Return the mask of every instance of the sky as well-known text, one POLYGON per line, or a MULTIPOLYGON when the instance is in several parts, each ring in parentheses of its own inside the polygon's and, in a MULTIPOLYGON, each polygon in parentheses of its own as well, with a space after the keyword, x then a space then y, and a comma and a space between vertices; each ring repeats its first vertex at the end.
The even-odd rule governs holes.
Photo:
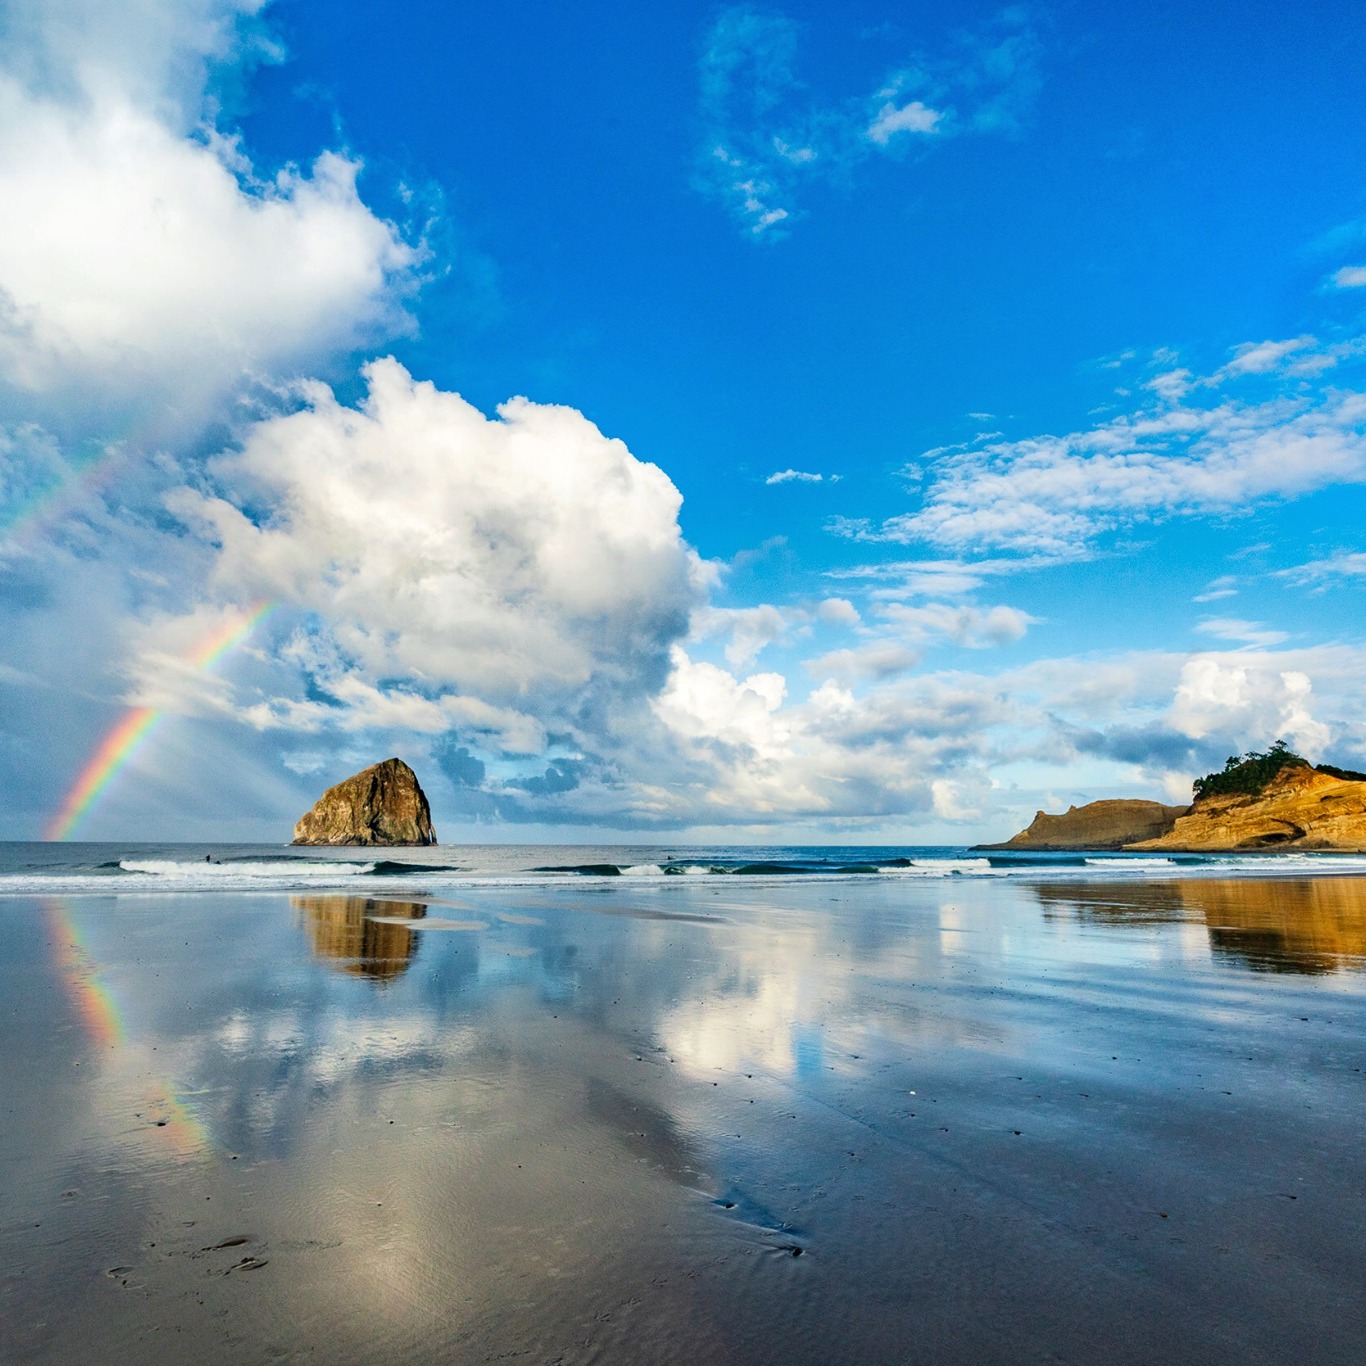
POLYGON ((1193 778, 1280 737, 1313 760, 1366 768, 1366 87, 1359 78, 1366 14, 1358 3, 926 4, 442 4, 432 0, 0 0, 0 832, 2 839, 283 840, 324 787, 390 754, 413 764, 443 841, 964 844, 1007 837, 1044 810, 1117 795, 1188 801, 1193 778))

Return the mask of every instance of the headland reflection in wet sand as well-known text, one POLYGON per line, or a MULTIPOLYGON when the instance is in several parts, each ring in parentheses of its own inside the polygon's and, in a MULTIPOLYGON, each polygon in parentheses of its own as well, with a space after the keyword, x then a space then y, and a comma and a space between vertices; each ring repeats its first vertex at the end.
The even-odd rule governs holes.
POLYGON ((479 1361, 506 1355, 573 1361, 1352 1361, 1366 1332, 1366 1201, 1361 1136, 1366 1114, 1366 986, 1360 938, 1366 887, 1359 879, 1086 885, 980 881, 745 884, 678 878, 651 887, 478 889, 455 905, 276 893, 72 897, 56 908, 18 897, 0 902, 11 1045, 4 1052, 1 1338, 5 1360, 194 1360, 479 1361))
POLYGON ((1186 921, 1205 925, 1212 951, 1256 970, 1313 974, 1366 969, 1366 898, 1361 881, 1345 878, 1266 878, 1213 880, 1189 879, 1097 887, 1082 883, 1037 885, 1035 890, 1047 912, 1062 910, 1086 919, 1118 925, 1186 921))

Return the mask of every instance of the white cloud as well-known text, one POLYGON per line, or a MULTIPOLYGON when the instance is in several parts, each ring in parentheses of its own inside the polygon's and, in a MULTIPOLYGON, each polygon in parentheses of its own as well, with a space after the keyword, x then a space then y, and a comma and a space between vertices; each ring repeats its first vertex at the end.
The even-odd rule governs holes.
POLYGON ((931 108, 917 99, 899 107, 890 102, 884 104, 867 129, 867 138, 884 148, 892 138, 901 133, 935 134, 944 118, 942 112, 931 108))
MULTIPOLYGON (((791 482, 821 483, 828 478, 824 474, 816 472, 806 472, 790 468, 773 474, 766 478, 765 482, 768 486, 791 482)), ((831 482, 838 482, 840 475, 828 476, 831 482)))
POLYGON ((854 604, 845 597, 832 597, 823 600, 818 606, 817 613, 821 621, 830 625, 856 626, 860 624, 861 616, 854 604))
POLYGON ((129 650, 132 660, 128 673, 130 687, 126 697, 128 704, 181 715, 233 715, 236 703, 232 688, 223 678, 203 668, 195 657, 204 640, 229 633, 247 618, 236 606, 202 605, 179 615, 156 615, 134 623, 128 628, 129 650))
POLYGON ((1170 715, 1170 723, 1179 732, 1198 740, 1216 730, 1256 737, 1283 738, 1312 757, 1321 756, 1333 737, 1332 729, 1311 714, 1312 681, 1306 671, 1286 667, 1275 655, 1262 655, 1244 662, 1241 657, 1200 656, 1184 664, 1170 715))
POLYGON ((977 808, 964 804, 963 786, 946 779, 936 779, 931 784, 934 812, 943 819, 952 822, 966 822, 979 818, 982 814, 977 808))
POLYGON ((210 465, 224 497, 182 488, 169 504, 217 545, 213 583, 226 596, 277 601, 308 612, 319 627, 296 640, 292 657, 331 701, 263 703, 256 718, 286 724, 351 724, 404 726, 431 733, 459 723, 502 734, 509 748, 537 748, 547 727, 592 733, 616 705, 630 706, 664 686, 671 643, 682 637, 709 575, 678 531, 679 493, 658 467, 639 461, 574 410, 513 399, 491 420, 456 395, 416 381, 391 358, 365 366, 368 393, 356 409, 342 405, 324 385, 309 384, 303 410, 257 423, 239 451, 210 465))
POLYGON ((0 347, 11 409, 44 413, 43 395, 59 410, 75 401, 101 413, 148 397, 193 419, 245 377, 287 373, 400 321, 394 288, 415 263, 415 250, 361 201, 355 187, 359 161, 339 152, 323 151, 306 171, 293 167, 259 178, 237 138, 219 126, 208 80, 216 69, 248 58, 253 49, 239 25, 263 7, 261 0, 152 0, 116 5, 97 0, 18 4, 0 78, 0 221, 0 347))
POLYGON ((1001 605, 984 610, 975 606, 934 603, 916 606, 890 602, 882 608, 880 615, 913 642, 942 637, 971 648, 998 646, 1019 640, 1037 619, 1018 609, 1001 605))
POLYGON ((809 621, 809 613, 801 609, 781 609, 770 604, 762 604, 748 608, 699 608, 692 616, 692 638, 700 639, 719 634, 728 634, 730 638, 724 649, 725 658, 732 668, 747 668, 767 646, 785 635, 791 627, 809 621))
MULTIPOLYGON (((919 511, 888 518, 879 529, 852 523, 838 529, 862 539, 928 543, 954 550, 997 549, 1061 560, 1083 557, 1100 535, 1129 524, 1172 516, 1239 512, 1269 500, 1293 498, 1333 484, 1366 482, 1366 395, 1341 388, 1314 393, 1303 388, 1313 365, 1294 376, 1291 392, 1260 402, 1225 394, 1211 405, 1185 401, 1187 390, 1212 387, 1233 378, 1228 367, 1215 376, 1183 386, 1178 398, 1156 396, 1146 405, 1085 431, 990 443, 937 460, 919 511)), ((1242 373, 1265 374, 1293 350, 1304 363, 1317 353, 1300 340, 1240 350, 1233 363, 1242 373)), ((1321 353, 1333 360, 1354 350, 1353 344, 1321 353)))
POLYGON ((891 642, 881 642, 856 648, 832 651, 808 661, 804 668, 815 680, 832 680, 848 688, 867 682, 879 682, 907 673, 920 662, 921 656, 919 652, 891 642))
POLYGON ((657 713, 679 734, 694 739, 748 748, 761 758, 776 756, 790 736, 786 727, 774 721, 786 695, 786 680, 778 673, 757 673, 741 679, 714 665, 691 660, 681 648, 675 646, 670 680, 656 703, 657 713))
POLYGON ((963 37, 939 56, 916 56, 881 81, 870 95, 841 100, 813 98, 795 73, 800 26, 786 16, 741 5, 723 10, 710 29, 700 65, 700 104, 705 133, 698 161, 697 188, 726 203, 746 231, 754 237, 777 236, 796 220, 801 186, 816 179, 842 179, 871 155, 897 155, 909 145, 966 134, 995 134, 1016 132, 1037 90, 1039 45, 1020 10, 1003 11, 988 31, 963 37))
POLYGON ((999 826, 1002 836, 1027 821, 1048 787, 1062 784, 1080 800, 1145 791, 1155 796, 1188 797, 1191 777, 1220 765, 1226 755, 1283 737, 1309 755, 1351 763, 1366 743, 1361 704, 1366 651, 1354 646, 1182 653, 1154 652, 1045 659, 994 674, 951 672, 906 674, 891 661, 879 669, 880 641, 864 650, 840 652, 811 661, 807 670, 827 680, 804 700, 789 701, 783 680, 772 673, 741 678, 676 651, 675 673, 656 711, 672 733, 691 740, 690 780, 670 782, 665 810, 686 811, 694 822, 729 821, 820 822, 827 831, 845 822, 866 827, 883 817, 974 823, 985 835, 999 826), (992 778, 1028 772, 1036 786, 1017 793, 992 778))
MULTIPOLYGON (((990 578, 1043 564, 1045 560, 1029 561, 1012 557, 972 561, 956 560, 916 560, 844 567, 827 571, 828 577, 838 580, 882 580, 885 585, 873 589, 870 595, 876 599, 898 600, 908 596, 955 597, 975 592, 990 578)), ((858 524, 847 524, 843 531, 858 538, 867 537, 867 522, 858 524)), ((828 527, 838 532, 842 528, 828 527)))
POLYGON ((1240 643, 1261 648, 1282 643, 1289 638, 1285 632, 1268 628, 1261 623, 1234 618, 1210 618, 1199 623, 1195 629, 1200 632, 1221 639, 1240 643))
POLYGON ((1268 373, 1278 368, 1286 358, 1316 346, 1316 339, 1311 336, 1301 336, 1296 338, 1278 341, 1268 340, 1257 343, 1246 343, 1235 348, 1233 358, 1221 369, 1220 376, 1268 373))
POLYGON ((785 707, 786 682, 779 674, 759 674, 740 679, 713 665, 693 661, 678 648, 671 682, 655 705, 656 714, 673 735, 690 741, 694 776, 690 783, 671 783, 672 805, 694 822, 781 819, 873 814, 890 810, 929 810, 932 800, 913 748, 907 750, 862 724, 870 719, 849 692, 832 684, 816 690, 804 703, 785 707))
POLYGON ((1339 288, 1357 288, 1366 287, 1366 266, 1349 266, 1340 268, 1333 276, 1333 283, 1339 288))
POLYGON ((1351 580, 1366 576, 1366 553, 1342 551, 1327 557, 1277 571, 1277 577, 1284 578, 1297 585, 1322 587, 1336 580, 1351 580))
POLYGON ((30 86, 50 90, 71 103, 83 95, 118 90, 188 130, 199 120, 211 68, 218 64, 280 59, 280 50, 256 20, 270 0, 8 0, 4 17, 5 63, 30 86))
POLYGON ((1237 595, 1238 590, 1236 577, 1226 575, 1217 577, 1208 584, 1204 592, 1193 597, 1192 602, 1203 603, 1220 600, 1237 595))

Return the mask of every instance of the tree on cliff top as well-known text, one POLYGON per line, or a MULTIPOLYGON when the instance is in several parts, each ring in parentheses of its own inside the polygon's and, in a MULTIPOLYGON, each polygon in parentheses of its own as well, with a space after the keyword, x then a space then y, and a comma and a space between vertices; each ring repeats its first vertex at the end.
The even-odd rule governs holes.
POLYGON ((1281 771, 1289 767, 1312 767, 1304 757, 1290 750, 1284 740, 1278 740, 1265 752, 1250 751, 1242 756, 1229 756, 1223 770, 1196 779, 1193 785, 1193 793, 1196 800, 1218 795, 1246 794, 1259 795, 1281 771))
POLYGON ((1366 773, 1324 764, 1311 765, 1304 757, 1289 749, 1284 740, 1278 740, 1265 752, 1251 751, 1242 756, 1229 756, 1223 770, 1195 779, 1193 793, 1196 800, 1211 796, 1236 794, 1259 795, 1282 770, 1289 767, 1303 767, 1347 781, 1366 781, 1366 773))

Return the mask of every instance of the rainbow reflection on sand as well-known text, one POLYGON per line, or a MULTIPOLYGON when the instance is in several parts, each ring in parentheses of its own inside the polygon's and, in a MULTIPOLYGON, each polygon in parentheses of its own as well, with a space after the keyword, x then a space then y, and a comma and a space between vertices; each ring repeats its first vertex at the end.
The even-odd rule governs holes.
MULTIPOLYGON (((74 1011, 93 1047, 101 1053, 125 1053, 128 1041, 123 1015, 101 972, 70 905, 64 898, 45 898, 43 903, 54 962, 74 1011)), ((212 1146, 203 1122, 164 1078, 149 1078, 134 1104, 133 1114, 145 1121, 148 1128, 157 1132, 180 1157, 199 1156, 212 1146)))

